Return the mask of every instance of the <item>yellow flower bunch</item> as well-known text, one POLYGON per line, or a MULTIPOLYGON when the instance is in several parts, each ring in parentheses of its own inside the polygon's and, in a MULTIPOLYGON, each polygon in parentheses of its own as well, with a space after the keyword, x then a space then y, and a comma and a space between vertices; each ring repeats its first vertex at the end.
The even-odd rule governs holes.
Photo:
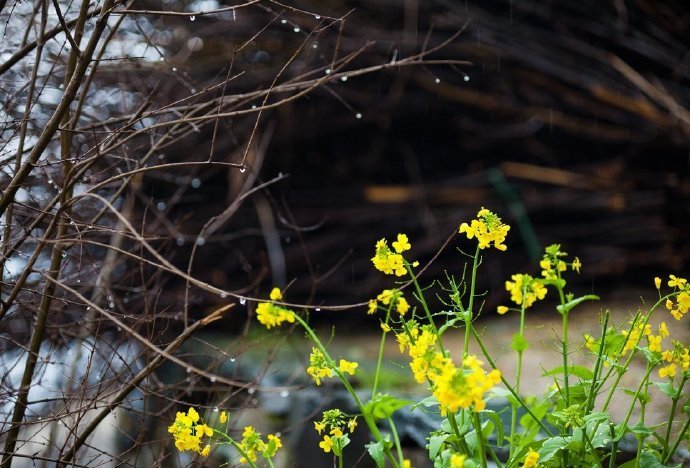
POLYGON ((175 420, 168 428, 168 432, 172 434, 175 441, 176 448, 180 451, 194 451, 206 457, 210 452, 210 445, 205 445, 202 449, 202 438, 213 436, 213 430, 205 424, 200 424, 200 417, 197 411, 192 406, 186 414, 183 412, 177 412, 175 420))
POLYGON ((455 453, 453 453, 450 458, 450 468, 463 468, 466 459, 466 455, 455 453))
POLYGON ((307 373, 312 376, 317 386, 320 385, 322 379, 333 377, 334 372, 331 364, 324 355, 317 347, 313 347, 310 356, 310 366, 307 367, 307 373))
POLYGON ((406 299, 403 297, 403 293, 397 289, 387 289, 380 293, 375 300, 373 299, 369 301, 369 305, 368 314, 374 314, 378 308, 378 304, 380 303, 384 306, 394 308, 402 317, 410 310, 410 306, 406 299))
POLYGON ((495 369, 486 374, 482 368, 483 363, 473 355, 469 355, 463 359, 462 368, 457 368, 451 363, 445 366, 442 373, 432 380, 433 386, 433 393, 440 404, 442 414, 454 413, 461 408, 467 409, 472 408, 476 413, 485 409, 484 394, 493 388, 502 378, 499 370, 495 369))
POLYGON ((415 322, 409 321, 407 330, 395 335, 402 353, 407 349, 409 355, 412 359, 410 366, 415 379, 418 383, 422 383, 427 380, 430 376, 439 374, 446 364, 447 359, 443 355, 436 347, 437 336, 429 326, 417 327, 415 322))
POLYGON ((687 346, 683 346, 683 344, 676 340, 672 340, 673 348, 662 352, 662 361, 668 364, 659 369, 658 373, 661 378, 666 378, 673 379, 675 376, 678 368, 683 372, 687 372, 690 368, 690 352, 687 346))
MULTIPOLYGON (((534 278, 530 275, 526 274, 515 274, 511 276, 512 281, 505 281, 505 289, 511 293, 511 300, 520 306, 524 306, 525 309, 530 307, 538 300, 543 300, 547 293, 547 289, 542 280, 534 278)), ((499 313, 505 313, 508 309, 504 309, 503 311, 499 310, 499 313)))
MULTIPOLYGON (((259 454, 266 459, 273 458, 277 452, 282 446, 282 442, 279 437, 269 433, 266 440, 261 439, 261 433, 257 431, 251 426, 246 426, 243 431, 243 440, 238 444, 251 462, 256 462, 259 454)), ((240 460, 241 463, 246 463, 249 461, 243 455, 240 460)))
POLYGON ((347 432, 352 433, 357 426, 357 421, 355 417, 347 419, 346 415, 340 409, 326 410, 322 416, 322 420, 314 423, 315 429, 321 435, 323 432, 323 438, 319 445, 322 450, 326 453, 333 451, 339 453, 350 440, 347 436, 347 432))
POLYGON ((470 224, 462 223, 459 228, 459 233, 465 233, 468 239, 476 238, 480 249, 488 248, 492 244, 498 250, 504 251, 508 248, 504 244, 505 239, 510 228, 510 226, 502 223, 501 218, 487 209, 483 208, 477 213, 477 218, 471 221, 470 224))
POLYGON ((690 286, 685 278, 676 277, 675 275, 670 275, 668 283, 668 286, 673 288, 679 293, 675 296, 676 304, 670 298, 666 302, 666 307, 670 312, 673 317, 677 320, 681 320, 684 315, 690 310, 690 286))
POLYGON ((537 467, 539 458, 539 453, 535 451, 530 447, 528 452, 523 463, 523 468, 532 468, 537 467))
MULTIPOLYGON (((283 322, 294 323, 295 321, 294 312, 279 306, 271 302, 263 302, 258 304, 256 311, 258 321, 268 329, 276 326, 280 326, 283 322)), ((279 288, 273 288, 270 294, 270 299, 273 301, 277 301, 282 300, 282 294, 279 288)))
POLYGON ((375 256, 371 259, 376 269, 388 275, 394 274, 398 276, 406 275, 407 271, 402 253, 412 248, 408 238, 405 234, 397 234, 397 240, 392 243, 393 251, 389 247, 386 239, 380 239, 376 244, 376 251, 375 256))
MULTIPOLYGON (((554 244, 547 247, 543 256, 539 264, 542 270, 541 274, 545 280, 555 280, 560 278, 560 274, 566 271, 568 266, 567 262, 561 259, 561 257, 566 257, 567 253, 560 250, 560 244, 554 244)), ((579 273, 582 266, 582 264, 579 258, 576 256, 570 264, 571 269, 579 273)))
POLYGON ((638 343, 642 336, 648 337, 652 335, 651 324, 638 323, 630 330, 624 330, 620 332, 626 339, 622 352, 622 355, 624 355, 629 351, 633 349, 638 343))

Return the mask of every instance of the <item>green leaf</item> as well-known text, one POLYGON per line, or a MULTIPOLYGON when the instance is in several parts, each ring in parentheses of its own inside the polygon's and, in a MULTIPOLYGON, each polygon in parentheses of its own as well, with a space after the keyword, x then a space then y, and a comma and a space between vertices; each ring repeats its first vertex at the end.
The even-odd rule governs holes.
POLYGON ((659 391, 670 398, 674 397, 676 393, 676 389, 673 386, 671 382, 652 382, 653 385, 657 387, 659 391))
POLYGON ((371 457, 376 462, 377 468, 385 468, 385 452, 383 442, 379 442, 373 443, 373 442, 366 445, 367 450, 371 457))
POLYGON ((375 419, 386 419, 392 416, 395 411, 412 403, 414 401, 399 399, 387 394, 377 394, 374 398, 364 405, 363 410, 364 413, 369 415, 375 419))
POLYGON ((674 465, 664 465, 659 459, 657 452, 648 449, 644 449, 640 455, 639 460, 631 460, 619 466, 619 468, 632 468, 637 466, 647 468, 681 468, 682 464, 674 465))
POLYGON ((493 424, 496 429, 497 433, 497 439, 496 443, 498 447, 502 446, 505 435, 504 434, 504 429, 503 422, 499 414, 492 410, 484 410, 481 414, 486 417, 493 422, 493 424))
POLYGON ((529 344, 525 337, 519 333, 513 335, 511 347, 517 352, 522 352, 528 349, 529 344))
POLYGON ((554 437, 545 439, 539 451, 539 462, 543 463, 549 460, 555 456, 559 451, 567 447, 567 446, 571 441, 572 437, 565 437, 558 436, 554 437))
MULTIPOLYGON (((585 367, 581 366, 572 365, 568 367, 568 375, 574 375, 585 380, 591 380, 594 375, 592 371, 585 367)), ((565 366, 559 366, 541 374, 544 376, 551 376, 564 374, 565 366)))
POLYGON ((564 315, 568 313, 576 306, 585 301, 590 300, 600 300, 599 296, 593 295, 586 295, 573 299, 562 305, 558 305, 556 308, 561 315, 564 315))
POLYGON ((443 444, 450 434, 444 434, 438 435, 430 436, 428 446, 427 444, 429 454, 429 458, 432 460, 436 458, 443 444))

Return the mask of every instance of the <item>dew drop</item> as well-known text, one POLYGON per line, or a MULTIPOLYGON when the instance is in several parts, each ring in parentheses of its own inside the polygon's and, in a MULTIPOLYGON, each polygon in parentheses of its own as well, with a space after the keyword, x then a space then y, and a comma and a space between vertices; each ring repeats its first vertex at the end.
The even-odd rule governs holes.
POLYGON ((197 187, 198 189, 201 185, 201 180, 198 178, 193 178, 191 182, 191 186, 196 189, 197 187))
POLYGON ((470 80, 470 77, 467 75, 464 76, 464 81, 466 82, 470 80))
POLYGON ((320 307, 316 307, 315 310, 317 312, 321 311, 321 308, 320 307))
POLYGON ((248 391, 249 394, 254 394, 256 391, 256 389, 254 388, 249 388, 248 391))
POLYGON ((190 368, 189 366, 186 370, 186 371, 188 374, 192 372, 191 366, 190 368))
POLYGON ((111 309, 115 307, 115 303, 113 302, 109 302, 109 308, 111 308, 111 309))
POLYGON ((157 203, 157 207, 158 211, 164 211, 166 208, 166 203, 161 201, 157 203))
POLYGON ((348 80, 348 76, 346 75, 341 77, 341 81, 344 82, 348 80))
POLYGON ((193 15, 189 17, 190 21, 195 21, 196 17, 193 15))
POLYGON ((314 18, 318 20, 322 18, 321 17, 320 15, 315 15, 314 18))
POLYGON ((119 325, 117 328, 118 332, 121 332, 122 330, 122 329, 119 325))
POLYGON ((225 292, 221 292, 220 295, 221 298, 227 298, 227 293, 225 292))
POLYGON ((298 27, 294 27, 293 30, 295 33, 299 33, 300 32, 300 28, 298 27))
POLYGON ((234 358, 233 356, 230 360, 230 362, 235 362, 236 360, 235 356, 234 358))
POLYGON ((173 67, 172 70, 174 72, 178 71, 177 70, 177 67, 173 67))
POLYGON ((282 19, 281 22, 281 24, 286 24, 287 22, 287 20, 286 19, 282 19))
POLYGON ((246 298, 242 297, 239 299, 239 303, 242 305, 245 305, 246 303, 246 298))
POLYGON ((79 283, 81 282, 81 279, 79 278, 77 278, 76 282, 79 283))
POLYGON ((196 240, 196 244, 199 246, 203 246, 206 242, 205 238, 201 237, 198 237, 196 240))
POLYGON ((314 43, 312 46, 313 49, 317 49, 318 48, 318 44, 314 43))
POLYGON ((252 105, 251 107, 252 109, 256 109, 258 107, 256 105, 252 105))
POLYGON ((218 411, 219 413, 219 408, 217 407, 216 406, 213 410, 213 412, 217 413, 218 411))
POLYGON ((362 114, 361 113, 357 113, 355 117, 358 119, 361 119, 362 118, 362 114))
POLYGON ((440 79, 438 78, 436 78, 435 81, 436 84, 439 84, 440 83, 440 79))
POLYGON ((284 398, 285 398, 289 396, 289 391, 285 390, 284 390, 280 392, 280 396, 284 398))
POLYGON ((159 59, 159 61, 163 62, 164 60, 165 62, 165 59, 162 55, 159 59))
POLYGON ((216 382, 216 378, 217 377, 213 376, 209 378, 210 382, 214 383, 216 382))
POLYGON ((326 76, 327 75, 331 74, 332 70, 329 68, 328 67, 325 71, 326 76))
POLYGON ((246 171, 246 167, 242 166, 240 169, 240 172, 243 173, 246 171))
POLYGON ((185 242, 184 238, 182 237, 177 237, 176 242, 177 245, 179 246, 183 246, 185 242))

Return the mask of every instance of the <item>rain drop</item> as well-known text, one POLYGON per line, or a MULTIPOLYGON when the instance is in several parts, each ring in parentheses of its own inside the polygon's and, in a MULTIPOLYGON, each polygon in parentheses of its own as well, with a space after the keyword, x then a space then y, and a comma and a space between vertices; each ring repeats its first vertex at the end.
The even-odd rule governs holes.
POLYGON ((440 83, 440 79, 438 78, 436 78, 435 81, 436 84, 439 84, 440 83))
POLYGON ((79 278, 75 281, 78 283, 82 282, 81 281, 81 279, 79 278))
POLYGON ((157 207, 158 211, 164 211, 166 208, 166 203, 161 201, 157 203, 157 207))
POLYGON ((164 60, 165 62, 165 59, 162 55, 159 59, 159 61, 163 62, 164 60))
POLYGON ((294 27, 293 31, 296 33, 299 33, 300 32, 300 28, 298 27, 294 27))
POLYGON ((173 67, 172 70, 174 72, 178 71, 177 70, 177 67, 173 67))
POLYGON ((315 43, 312 45, 313 49, 317 49, 318 48, 318 44, 315 43))
POLYGON ((284 398, 285 398, 289 396, 289 391, 285 390, 284 390, 280 392, 280 396, 284 398))
POLYGON ((287 22, 287 20, 286 19, 282 19, 281 22, 281 24, 286 24, 287 22))
POLYGON ((320 15, 315 15, 314 18, 318 20, 322 18, 321 17, 320 15))
POLYGON ((193 15, 189 17, 190 21, 195 21, 196 17, 193 15))
POLYGON ((253 106, 250 108, 255 109, 258 107, 256 105, 251 105, 253 106))
POLYGON ((227 293, 225 292, 221 292, 220 295, 221 298, 227 298, 227 293))
POLYGON ((464 76, 464 81, 466 81, 466 82, 470 80, 470 77, 467 75, 464 76))
POLYGON ((219 412, 219 408, 217 407, 216 406, 213 410, 213 412, 217 412, 215 413, 219 412))
POLYGON ((240 172, 243 173, 246 171, 246 167, 244 166, 243 165, 240 169, 240 172))
POLYGON ((119 325, 117 328, 118 332, 121 332, 122 330, 122 329, 119 325))
POLYGON ((321 308, 320 307, 316 307, 315 310, 317 312, 321 311, 321 308))
POLYGON ((204 245, 206 241, 205 238, 202 237, 198 237, 196 240, 196 244, 199 246, 203 246, 204 245))
POLYGON ((201 185, 201 180, 198 178, 193 178, 191 182, 191 186, 196 189, 197 187, 198 189, 201 185))
POLYGON ((246 298, 242 297, 239 299, 239 303, 242 305, 245 305, 246 303, 246 298))
POLYGON ((332 70, 329 68, 328 67, 325 71, 326 76, 327 75, 331 74, 332 70))
POLYGON ((348 80, 348 76, 346 75, 341 77, 341 81, 344 82, 348 80))
POLYGON ((66 251, 62 251, 61 257, 62 256, 64 259, 67 255, 66 251))
POLYGON ((216 381, 216 377, 215 376, 211 376, 209 380, 213 383, 217 382, 216 381))
POLYGON ((236 360, 235 356, 234 358, 233 356, 230 360, 230 362, 235 362, 236 360))
POLYGON ((176 240, 176 244, 179 246, 183 246, 185 242, 184 238, 182 237, 178 237, 176 240))
POLYGON ((192 372, 191 366, 190 368, 189 366, 186 370, 186 371, 188 374, 192 372))
POLYGON ((355 117, 358 119, 361 119, 362 118, 362 114, 361 113, 357 113, 355 117))
POLYGON ((256 389, 254 388, 249 388, 248 391, 249 394, 254 394, 256 391, 256 389))

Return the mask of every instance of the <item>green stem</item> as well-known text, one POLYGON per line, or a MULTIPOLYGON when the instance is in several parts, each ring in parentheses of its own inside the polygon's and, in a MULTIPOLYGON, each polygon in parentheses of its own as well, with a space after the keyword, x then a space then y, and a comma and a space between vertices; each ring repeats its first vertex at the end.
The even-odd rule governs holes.
POLYGON ((377 441, 383 444, 385 454, 396 468, 399 466, 389 449, 384 438, 370 414, 365 411, 364 405, 355 391, 345 376, 339 371, 332 358, 324 346, 311 327, 307 323, 307 322, 298 315, 294 313, 294 318, 303 328, 311 340, 331 365, 334 372, 338 377, 359 408, 366 423, 371 433, 377 441))
POLYGON ((670 435, 672 427, 672 423, 674 422, 675 411, 679 400, 683 393, 682 391, 687 380, 687 376, 684 374, 676 393, 672 398, 672 406, 670 412, 664 440, 665 447, 662 453, 662 459, 667 455, 668 447, 670 440, 670 435))
POLYGON ((398 459, 400 466, 404 466, 404 458, 401 446, 399 437, 394 423, 391 417, 387 418, 394 441, 396 448, 398 459))
POLYGON ((447 356, 446 351, 444 347, 442 342, 442 338, 434 321, 432 315, 424 298, 423 292, 414 273, 414 272, 408 262, 405 261, 405 265, 414 285, 417 297, 423 308, 425 312, 427 319, 432 327, 437 337, 438 342, 440 351, 445 358, 447 356))
POLYGON ((468 355, 470 336, 471 331, 470 331, 473 315, 473 309, 476 283, 476 279, 478 267, 478 262, 480 250, 479 246, 477 246, 473 260, 472 272, 470 288, 470 293, 468 307, 464 312, 465 318, 465 332, 463 353, 463 357, 468 355))
MULTIPOLYGON (((644 434, 638 434, 637 439, 638 443, 636 456, 634 468, 639 468, 639 461, 641 456, 643 444, 646 437, 644 434)), ((640 424, 644 426, 646 404, 643 399, 640 405, 641 411, 640 420, 640 424)))
POLYGON ((252 468, 257 468, 257 465, 251 460, 249 456, 239 444, 227 434, 212 427, 213 433, 223 438, 231 445, 235 448, 246 461, 250 466, 252 468))
POLYGON ((484 441, 484 437, 481 428, 481 424, 478 413, 474 412, 473 415, 473 422, 477 433, 478 449, 482 468, 487 468, 486 451, 484 441))
MULTIPOLYGON (((548 436, 553 437, 554 435, 552 431, 533 413, 527 405, 513 389, 507 380, 501 374, 501 380, 507 389, 513 396, 519 404, 519 405, 523 407, 527 413, 539 426, 548 436)), ((492 369, 498 370, 498 368, 493 360, 490 356, 479 335, 476 330, 472 326, 472 332, 484 355, 492 369)))
MULTIPOLYGON (((372 399, 375 397, 377 390, 379 379, 383 356, 385 343, 386 339, 386 332, 383 330, 379 346, 379 348, 376 369, 372 391, 372 399)), ((384 325, 388 325, 390 317, 391 307, 392 309, 392 302, 388 308, 384 322, 384 325)))
MULTIPOLYGON (((634 395, 627 413, 626 416, 620 426, 621 431, 625 431, 625 429, 630 418, 636 402, 638 399, 641 391, 647 382, 650 374, 654 367, 654 366, 648 363, 645 375, 641 381, 634 395)), ((619 436, 623 436, 620 433, 619 436)))
POLYGON ((682 429, 678 435, 676 440, 672 447, 663 459, 662 462, 664 464, 668 463, 668 462, 677 449, 679 445, 684 438, 684 435, 687 431, 690 425, 690 418, 686 420, 686 421, 682 429))
MULTIPOLYGON (((523 353, 522 344, 524 341, 525 313, 525 307, 523 302, 520 312, 519 336, 522 337, 520 341, 521 345, 517 351, 518 355, 517 364, 515 389, 515 394, 519 394, 520 390, 520 386, 522 369, 523 353)), ((517 404, 512 404, 511 415, 511 442, 509 448, 509 459, 514 454, 514 443, 516 438, 517 422, 517 404)), ((524 298, 524 291, 523 296, 524 298)))

